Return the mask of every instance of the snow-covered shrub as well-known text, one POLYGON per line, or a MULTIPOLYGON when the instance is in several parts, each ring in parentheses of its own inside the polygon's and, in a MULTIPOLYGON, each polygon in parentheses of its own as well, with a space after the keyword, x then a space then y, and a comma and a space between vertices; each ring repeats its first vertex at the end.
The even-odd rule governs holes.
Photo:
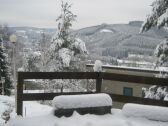
POLYGON ((23 58, 24 60, 23 61, 23 65, 22 70, 30 72, 39 72, 42 66, 41 57, 41 52, 40 51, 37 51, 33 52, 27 52, 25 53, 23 58))
POLYGON ((101 61, 100 60, 96 60, 93 68, 94 72, 102 72, 102 65, 103 65, 101 61))
POLYGON ((129 117, 133 117, 144 118, 152 120, 161 121, 168 122, 168 108, 166 107, 153 106, 147 105, 134 104, 128 103, 129 104, 125 104, 123 107, 122 112, 125 116, 129 117))
POLYGON ((164 96, 164 101, 168 101, 168 94, 166 94, 165 98, 164 96))
POLYGON ((152 86, 148 88, 143 88, 142 90, 144 94, 144 98, 147 98, 160 100, 164 100, 167 94, 168 94, 167 87, 162 86, 164 87, 162 87, 154 85, 155 86, 152 86))

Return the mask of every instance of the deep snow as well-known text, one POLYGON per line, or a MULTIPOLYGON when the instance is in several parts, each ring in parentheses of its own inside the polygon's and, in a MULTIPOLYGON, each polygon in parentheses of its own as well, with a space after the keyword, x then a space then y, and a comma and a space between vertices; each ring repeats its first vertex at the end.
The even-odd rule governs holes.
POLYGON ((153 121, 143 118, 139 118, 129 117, 131 118, 126 117, 122 114, 121 110, 116 109, 112 109, 112 114, 100 115, 94 115, 88 114, 84 115, 80 115, 77 113, 75 111, 71 117, 64 117, 58 118, 54 116, 53 117, 52 111, 50 114, 43 116, 36 117, 30 118, 25 118, 17 117, 17 118, 10 121, 7 126, 167 126, 168 124, 168 122, 165 122, 153 121))
POLYGON ((93 107, 108 106, 112 106, 112 100, 110 96, 104 93, 100 93, 98 94, 93 94, 77 95, 65 95, 57 96, 53 99, 52 103, 54 108, 58 109, 62 108, 67 109, 72 108, 76 108, 93 107))
MULTIPOLYGON (((60 118, 54 116, 53 112, 53 108, 49 106, 43 105, 37 102, 27 101, 29 102, 24 102, 23 113, 24 111, 23 117, 15 116, 14 118, 14 111, 12 117, 8 123, 6 124, 2 124, 1 122, 0 126, 168 126, 168 122, 156 121, 154 121, 144 116, 128 116, 123 113, 123 112, 125 108, 123 110, 115 109, 114 108, 111 110, 112 114, 100 115, 87 114, 85 115, 80 115, 77 113, 75 111, 71 117, 64 117, 64 116, 60 118), (26 114, 25 111, 25 107, 26 109, 26 114)), ((4 96, 0 96, 0 106, 5 103, 10 102, 10 100, 13 105, 14 98, 12 97, 4 96)), ((157 109, 158 115, 163 110, 158 107, 156 108, 152 106, 148 106, 147 112, 148 114, 157 109)), ((133 104, 134 114, 132 115, 137 114, 134 110, 135 110, 142 114, 144 112, 142 111, 138 110, 136 105, 134 106, 133 104)), ((140 109, 145 110, 147 109, 142 109, 145 107, 143 105, 140 109)), ((162 114, 163 117, 165 115, 165 119, 167 117, 165 114, 162 114)), ((167 111, 168 108, 163 108, 167 111)), ((1 111, 3 107, 0 107, 1 111)), ((126 113, 130 111, 128 109, 126 113)), ((127 106, 127 108, 131 108, 129 107, 127 106)))

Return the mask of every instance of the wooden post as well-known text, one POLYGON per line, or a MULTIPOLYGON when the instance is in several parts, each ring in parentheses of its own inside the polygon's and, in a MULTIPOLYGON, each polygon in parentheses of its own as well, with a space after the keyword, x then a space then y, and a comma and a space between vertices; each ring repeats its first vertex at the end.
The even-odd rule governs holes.
POLYGON ((22 111, 23 107, 23 81, 24 83, 23 77, 22 79, 19 73, 18 74, 18 78, 17 91, 17 105, 16 109, 17 115, 21 115, 22 117, 23 111, 22 113, 23 109, 22 111))
POLYGON ((97 73, 96 86, 96 93, 100 93, 101 92, 102 78, 102 73, 100 72, 98 73, 97 73))
POLYGON ((2 84, 0 80, 0 94, 2 94, 2 84))

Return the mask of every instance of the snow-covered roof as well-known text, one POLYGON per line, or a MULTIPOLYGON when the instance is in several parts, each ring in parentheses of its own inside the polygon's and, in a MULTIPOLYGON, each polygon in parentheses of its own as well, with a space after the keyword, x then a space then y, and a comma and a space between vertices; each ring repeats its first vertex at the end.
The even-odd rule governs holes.
MULTIPOLYGON (((111 69, 125 70, 134 71, 144 72, 159 73, 161 71, 168 72, 168 67, 159 67, 155 69, 153 68, 154 69, 149 68, 145 68, 135 67, 122 66, 108 65, 102 65, 102 68, 104 68, 108 69, 106 68, 111 69)), ((95 65, 93 64, 88 64, 85 66, 92 67, 95 65)))

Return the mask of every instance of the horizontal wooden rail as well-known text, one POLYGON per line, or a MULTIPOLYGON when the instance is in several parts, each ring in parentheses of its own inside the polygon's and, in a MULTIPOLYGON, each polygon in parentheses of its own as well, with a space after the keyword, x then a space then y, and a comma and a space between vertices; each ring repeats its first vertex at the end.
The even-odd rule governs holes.
POLYGON ((18 72, 18 77, 22 79, 97 79, 99 75, 99 73, 95 72, 18 72))
POLYGON ((140 104, 151 105, 164 106, 168 107, 168 101, 159 100, 144 98, 131 96, 127 96, 115 94, 109 94, 111 97, 113 101, 125 103, 135 103, 140 104))
POLYGON ((111 80, 124 82, 137 83, 142 84, 153 85, 168 86, 168 78, 164 78, 148 77, 144 76, 130 75, 121 74, 111 73, 105 73, 87 72, 19 72, 18 75, 20 79, 98 79, 111 80))
POLYGON ((140 84, 155 85, 164 86, 168 86, 168 78, 164 78, 148 77, 144 76, 130 75, 121 74, 111 73, 100 73, 102 74, 102 78, 105 80, 110 80, 124 82, 136 83, 140 84))

